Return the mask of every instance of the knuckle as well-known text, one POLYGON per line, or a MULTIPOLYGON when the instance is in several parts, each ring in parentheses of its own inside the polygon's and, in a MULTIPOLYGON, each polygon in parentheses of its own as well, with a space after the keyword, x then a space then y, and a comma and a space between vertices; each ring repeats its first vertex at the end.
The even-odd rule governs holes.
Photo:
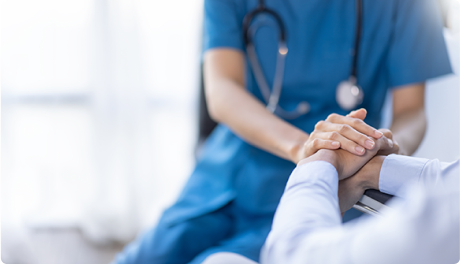
POLYGON ((332 120, 336 119, 337 115, 338 114, 333 113, 329 115, 326 120, 332 120))
POLYGON ((317 122, 315 126, 315 130, 319 130, 324 124, 324 121, 320 120, 322 121, 317 122))
POLYGON ((344 125, 340 125, 339 130, 339 132, 343 134, 344 133, 350 130, 351 128, 349 125, 343 124, 344 125))
POLYGON ((364 123, 362 120, 358 119, 354 119, 352 122, 353 126, 358 126, 364 123))
POLYGON ((314 131, 310 133, 310 138, 314 139, 317 138, 318 132, 314 131))
POLYGON ((315 148, 319 147, 320 143, 320 139, 316 138, 312 141, 313 148, 314 147, 315 148))
POLYGON ((332 131, 329 135, 328 139, 334 140, 338 138, 339 137, 339 133, 335 131, 333 133, 332 131))

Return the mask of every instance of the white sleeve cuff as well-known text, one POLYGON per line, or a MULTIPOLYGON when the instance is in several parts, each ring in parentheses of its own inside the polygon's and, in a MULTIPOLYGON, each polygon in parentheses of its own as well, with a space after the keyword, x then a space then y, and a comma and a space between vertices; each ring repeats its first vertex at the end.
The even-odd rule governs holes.
POLYGON ((400 191, 402 187, 411 182, 418 182, 421 174, 425 165, 428 161, 428 159, 417 158, 400 155, 393 154, 386 157, 383 163, 380 171, 379 184, 379 191, 390 194, 395 195, 400 191))
POLYGON ((338 174, 336 169, 333 165, 328 162, 324 161, 314 161, 302 165, 295 168, 295 169, 292 173, 286 186, 286 190, 287 190, 299 184, 307 184, 305 185, 317 184, 321 182, 326 184, 332 192, 336 194, 338 191, 338 174))

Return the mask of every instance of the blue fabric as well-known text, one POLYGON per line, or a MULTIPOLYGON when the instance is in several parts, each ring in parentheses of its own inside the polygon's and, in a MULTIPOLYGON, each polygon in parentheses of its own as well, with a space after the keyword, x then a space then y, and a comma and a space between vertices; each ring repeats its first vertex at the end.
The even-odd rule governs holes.
POLYGON ((177 264, 181 263, 198 264, 202 262, 211 254, 219 252, 231 252, 243 255, 257 262, 259 258, 259 252, 270 230, 273 216, 273 214, 260 214, 246 213, 239 208, 237 203, 231 202, 221 208, 209 213, 180 222, 174 224, 166 223, 164 216, 160 221, 157 228, 151 230, 140 236, 137 240, 126 247, 123 253, 118 255, 112 263, 123 264, 133 263, 140 264, 177 264))
MULTIPOLYGON (((211 244, 220 239, 230 241, 237 237, 244 237, 244 233, 235 233, 228 238, 227 221, 221 220, 222 229, 213 229, 212 235, 206 232, 210 226, 196 220, 216 213, 231 202, 236 209, 231 211, 231 219, 236 219, 242 214, 264 215, 259 226, 269 226, 294 164, 249 145, 223 125, 219 125, 207 141, 194 171, 176 203, 165 212, 157 228, 162 231, 147 233, 141 243, 134 244, 129 251, 131 255, 138 255, 137 261, 120 261, 115 263, 147 263, 150 255, 159 250, 150 242, 161 241, 169 251, 174 252, 176 246, 194 248, 194 239, 183 239, 181 235, 185 230, 176 227, 193 225, 199 231, 195 233, 197 241, 207 241, 211 244)), ((424 81, 430 78, 452 73, 442 33, 440 13, 434 0, 363 0, 363 15, 362 32, 357 73, 358 83, 364 90, 364 102, 356 108, 364 107, 369 112, 365 122, 376 128, 380 127, 381 111, 387 90, 401 85, 424 81)), ((307 100, 311 106, 310 113, 289 122, 310 134, 315 124, 332 113, 348 114, 336 104, 335 95, 337 84, 350 76, 355 32, 355 1, 345 0, 266 0, 266 5, 281 16, 286 26, 288 54, 286 60, 283 88, 279 104, 286 110, 294 109, 300 101, 307 100)), ((205 28, 204 51, 215 48, 233 48, 245 53, 242 36, 242 22, 245 14, 256 7, 258 0, 205 0, 205 28)), ((263 70, 269 84, 273 82, 276 57, 278 29, 274 27, 263 27, 257 32, 254 41, 263 70)), ((248 91, 263 102, 262 97, 250 68, 246 65, 246 86, 248 91)), ((186 263, 183 259, 193 259, 199 252, 184 252, 185 256, 167 259, 154 263, 186 263)), ((258 254, 259 247, 255 246, 242 254, 250 257, 258 254)), ((272 25, 271 19, 263 16, 256 18, 272 25)), ((214 249, 200 253, 202 259, 214 249)), ((259 238, 263 241, 266 235, 262 230, 259 238)), ((218 250, 232 248, 230 243, 218 250)))

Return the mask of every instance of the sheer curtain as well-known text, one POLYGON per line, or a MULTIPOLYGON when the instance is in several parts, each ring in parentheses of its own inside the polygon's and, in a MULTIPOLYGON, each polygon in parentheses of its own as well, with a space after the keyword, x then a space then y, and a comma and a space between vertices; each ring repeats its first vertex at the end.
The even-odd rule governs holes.
POLYGON ((198 95, 202 9, 202 0, 160 1, 132 0, 91 0, 71 1, 49 0, 41 1, 19 0, 2 3, 2 210, 2 229, 57 228, 78 227, 91 241, 101 244, 117 241, 128 242, 141 230, 153 225, 165 207, 173 202, 193 167, 193 150, 196 134, 196 99, 198 95))

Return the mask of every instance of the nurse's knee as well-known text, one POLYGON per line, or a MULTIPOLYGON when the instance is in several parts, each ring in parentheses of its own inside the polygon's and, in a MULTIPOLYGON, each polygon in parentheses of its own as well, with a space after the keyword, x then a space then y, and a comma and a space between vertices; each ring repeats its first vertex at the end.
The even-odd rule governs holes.
POLYGON ((230 230, 229 219, 223 215, 217 214, 209 214, 186 220, 173 224, 160 220, 156 227, 144 233, 140 237, 125 248, 123 252, 118 255, 115 263, 119 264, 144 263, 148 263, 152 262, 159 263, 186 263, 192 259, 195 255, 208 248, 214 245, 226 236, 230 230))

